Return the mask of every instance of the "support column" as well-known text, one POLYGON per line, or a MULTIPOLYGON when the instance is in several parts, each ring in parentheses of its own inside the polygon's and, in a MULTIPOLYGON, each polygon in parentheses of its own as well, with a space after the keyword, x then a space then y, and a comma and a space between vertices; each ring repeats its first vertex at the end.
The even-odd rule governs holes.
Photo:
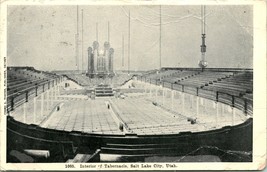
POLYGON ((151 89, 152 85, 151 83, 149 87, 150 91, 149 89, 150 97, 151 99, 152 96, 152 89, 151 91, 152 87, 151 89))
POLYGON ((26 101, 23 105, 23 120, 25 124, 26 122, 26 111, 27 107, 27 103, 26 101))
POLYGON ((155 99, 157 102, 158 98, 157 100, 158 93, 158 89, 156 87, 156 92, 155 99))
POLYGON ((50 90, 47 90, 47 94, 46 92, 47 96, 46 101, 47 108, 46 106, 46 110, 50 109, 49 108, 49 104, 50 102, 49 101, 50 97, 49 92, 50 94, 50 90))
POLYGON ((206 115, 207 109, 206 104, 207 106, 207 102, 205 101, 208 101, 204 98, 201 100, 203 100, 203 104, 204 110, 205 115, 206 115))
POLYGON ((42 93, 41 96, 41 118, 43 116, 44 106, 44 93, 42 93))
POLYGON ((179 104, 182 105, 182 92, 179 92, 179 98, 178 96, 179 104))
POLYGON ((171 90, 171 109, 173 110, 174 109, 173 104, 174 94, 174 90, 171 90))
POLYGON ((219 127, 218 126, 218 122, 219 110, 219 103, 218 102, 214 102, 216 103, 216 115, 215 122, 216 120, 215 124, 215 128, 219 127))
POLYGON ((193 104, 193 95, 190 95, 190 107, 192 110, 193 104))
POLYGON ((48 98, 49 96, 48 103, 48 107, 52 106, 51 105, 52 97, 52 89, 50 87, 48 94, 49 94, 48 98))
POLYGON ((236 124, 235 123, 235 109, 236 108, 232 107, 232 125, 236 124))
POLYGON ((50 92, 50 108, 53 104, 53 87, 50 92))
POLYGON ((185 94, 186 93, 182 92, 182 115, 184 115, 184 111, 185 101, 185 94))
POLYGON ((225 108, 224 104, 221 105, 222 109, 222 114, 220 115, 224 116, 224 112, 225 114, 224 109, 225 108))
POLYGON ((164 105, 165 97, 165 91, 163 87, 162 89, 162 105, 164 105))
POLYGON ((206 106, 207 102, 206 104, 206 99, 203 98, 202 100, 203 100, 204 113, 206 114, 207 108, 206 106))
POLYGON ((36 121, 36 112, 37 100, 36 102, 37 97, 34 97, 33 100, 33 107, 34 105, 33 109, 34 107, 33 118, 33 122, 35 125, 36 121))
POLYGON ((56 100, 56 93, 57 89, 55 85, 53 90, 54 94, 54 100, 56 100))
POLYGON ((51 90, 51 104, 54 99, 54 86, 51 90))
POLYGON ((200 97, 196 96, 196 117, 200 116, 199 115, 199 98, 200 97))
POLYGON ((59 84, 57 88, 58 96, 60 96, 60 88, 59 84))
POLYGON ((57 100, 57 86, 58 88, 57 84, 54 88, 54 97, 55 95, 54 100, 57 100))

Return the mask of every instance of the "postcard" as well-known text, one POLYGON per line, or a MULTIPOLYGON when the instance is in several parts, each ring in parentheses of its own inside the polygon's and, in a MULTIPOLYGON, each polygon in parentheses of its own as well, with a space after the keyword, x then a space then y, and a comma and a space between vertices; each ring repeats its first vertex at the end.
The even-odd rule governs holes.
POLYGON ((153 1, 123 1, 113 0, 107 1, 37 0, 1 1, 1 63, 1 111, 0 126, 1 170, 161 170, 263 170, 266 166, 266 2, 258 0, 238 1, 153 1))

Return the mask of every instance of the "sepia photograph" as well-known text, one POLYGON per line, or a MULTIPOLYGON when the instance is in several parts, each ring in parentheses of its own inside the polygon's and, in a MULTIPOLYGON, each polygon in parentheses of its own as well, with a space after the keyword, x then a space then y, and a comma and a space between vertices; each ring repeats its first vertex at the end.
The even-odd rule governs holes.
MULTIPOLYGON (((6 133, 0 137, 5 139, 1 144, 1 163, 12 165, 11 168, 18 168, 20 164, 32 164, 32 168, 39 169, 35 164, 62 164, 61 169, 161 169, 174 170, 184 163, 211 163, 215 164, 232 163, 255 163, 255 145, 260 141, 254 141, 258 124, 253 118, 255 117, 257 121, 266 119, 266 113, 258 111, 254 108, 263 109, 260 104, 255 104, 255 93, 260 91, 256 87, 255 75, 266 87, 266 78, 262 81, 260 76, 255 74, 255 68, 266 73, 266 69, 254 66, 260 61, 255 62, 255 8, 253 3, 241 4, 192 4, 142 3, 121 3, 103 4, 94 3, 48 4, 6 4, 6 43, 2 45, 7 55, 1 56, 2 62, 1 71, 4 90, 2 86, 4 113, 1 117, 1 128, 6 133)), ((254 168, 264 168, 264 164, 258 165, 254 168)), ((266 96, 266 91, 256 94, 266 96)), ((262 151, 266 151, 266 144, 262 151)), ((266 104, 266 98, 262 102, 266 104)))

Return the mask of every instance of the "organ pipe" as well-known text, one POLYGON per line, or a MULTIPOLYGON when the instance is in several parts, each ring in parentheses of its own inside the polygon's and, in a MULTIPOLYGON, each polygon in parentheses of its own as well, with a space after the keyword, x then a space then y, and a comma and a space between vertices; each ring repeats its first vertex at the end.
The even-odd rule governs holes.
POLYGON ((115 49, 111 48, 109 50, 109 72, 112 73, 113 73, 113 62, 114 54, 114 50, 115 49))
POLYGON ((92 55, 93 49, 90 47, 88 47, 88 72, 89 74, 93 73, 94 69, 94 64, 93 53, 92 55))
POLYGON ((96 41, 94 41, 93 44, 93 51, 94 65, 94 72, 98 71, 97 70, 98 64, 98 59, 99 51, 98 53, 99 43, 96 41))

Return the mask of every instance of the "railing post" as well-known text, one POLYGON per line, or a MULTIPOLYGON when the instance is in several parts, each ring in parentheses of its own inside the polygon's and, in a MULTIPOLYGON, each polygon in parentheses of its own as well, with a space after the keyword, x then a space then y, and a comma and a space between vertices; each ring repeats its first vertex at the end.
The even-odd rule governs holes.
POLYGON ((28 91, 26 91, 25 94, 25 101, 28 102, 28 91))
POLYGON ((36 86, 35 89, 35 95, 37 98, 38 94, 38 86, 36 86))
POLYGON ((234 106, 235 102, 235 98, 232 94, 232 104, 233 108, 235 105, 234 106))
POLYGON ((11 100, 11 111, 15 110, 14 109, 14 97, 12 95, 11 100))

